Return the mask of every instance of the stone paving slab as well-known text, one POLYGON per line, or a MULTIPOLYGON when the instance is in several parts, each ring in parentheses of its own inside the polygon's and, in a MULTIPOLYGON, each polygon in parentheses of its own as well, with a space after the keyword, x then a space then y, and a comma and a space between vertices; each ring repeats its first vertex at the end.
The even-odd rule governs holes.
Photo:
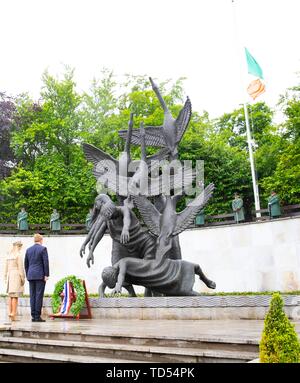
MULTIPOLYGON (((102 335, 127 336, 139 338, 146 337, 152 337, 164 339, 179 339, 186 340, 219 341, 244 342, 257 344, 260 340, 264 324, 263 320, 160 320, 110 320, 108 321, 96 319, 88 320, 68 320, 58 319, 52 320, 48 319, 45 323, 34 323, 27 321, 17 321, 6 327, 17 330, 56 332, 73 333, 91 335, 102 335)), ((300 321, 293 322, 296 326, 296 331, 300 336, 300 321)))

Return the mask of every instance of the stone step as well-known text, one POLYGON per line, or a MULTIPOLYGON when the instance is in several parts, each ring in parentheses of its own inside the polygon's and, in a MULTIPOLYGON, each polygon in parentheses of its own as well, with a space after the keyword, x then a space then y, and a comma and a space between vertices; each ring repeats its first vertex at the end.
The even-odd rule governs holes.
POLYGON ((115 344, 149 346, 161 346, 179 348, 201 348, 201 349, 226 351, 247 352, 258 353, 258 342, 253 340, 248 340, 237 338, 233 338, 217 337, 213 338, 207 337, 191 338, 177 338, 170 335, 160 336, 137 336, 133 334, 129 336, 120 334, 110 334, 87 331, 74 332, 68 331, 67 333, 59 330, 52 330, 42 328, 42 327, 35 331, 31 329, 19 327, 16 329, 11 329, 2 334, 6 336, 9 334, 13 337, 21 338, 59 340, 65 341, 65 340, 81 342, 115 344))
MULTIPOLYGON (((42 352, 22 350, 10 349, 6 349, 0 348, 0 363, 9 362, 30 363, 35 363, 39 362, 44 363, 132 363, 132 360, 101 357, 86 356, 82 356, 66 354, 62 354, 47 352, 42 352)), ((134 363, 144 363, 144 361, 135 360, 134 363)))
POLYGON ((81 342, 68 340, 40 339, 9 337, 0 337, 0 346, 3 349, 11 349, 41 352, 51 352, 67 354, 102 357, 129 359, 133 361, 138 360, 153 362, 205 362, 209 361, 244 362, 257 358, 257 352, 242 351, 216 350, 189 347, 185 348, 181 347, 155 346, 130 344, 110 343, 81 342))

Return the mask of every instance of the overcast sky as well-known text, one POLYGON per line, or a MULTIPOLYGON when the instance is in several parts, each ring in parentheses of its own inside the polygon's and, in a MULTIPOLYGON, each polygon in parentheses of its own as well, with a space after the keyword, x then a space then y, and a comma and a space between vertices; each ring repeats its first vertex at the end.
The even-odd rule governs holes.
POLYGON ((300 0, 235 0, 235 7, 230 0, 4 0, 0 0, 1 57, 0 62, 0 90, 12 94, 28 91, 35 99, 39 95, 42 74, 46 68, 53 75, 63 73, 63 63, 75 68, 75 77, 79 91, 87 90, 93 77, 99 77, 102 67, 111 68, 121 80, 124 73, 152 76, 160 81, 170 78, 175 80, 182 76, 186 77, 185 90, 192 100, 193 109, 198 111, 207 110, 212 117, 230 111, 244 101, 244 90, 248 81, 244 55, 240 48, 245 45, 263 69, 267 92, 257 99, 274 106, 279 96, 287 87, 297 84, 296 71, 300 71, 300 0))

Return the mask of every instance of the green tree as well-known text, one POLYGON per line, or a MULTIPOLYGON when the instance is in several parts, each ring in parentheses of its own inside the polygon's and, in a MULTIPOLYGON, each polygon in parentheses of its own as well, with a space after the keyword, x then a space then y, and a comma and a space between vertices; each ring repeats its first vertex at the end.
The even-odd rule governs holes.
MULTIPOLYGON (((300 84, 295 86, 288 89, 285 94, 280 97, 279 104, 286 118, 285 122, 283 124, 283 135, 287 138, 292 142, 297 142, 300 138, 300 84)), ((298 73, 298 77, 300 80, 300 73, 298 73)))
MULTIPOLYGON (((237 109, 230 113, 226 113, 215 121, 215 127, 217 132, 221 134, 228 143, 232 146, 237 146, 248 151, 245 117, 243 106, 242 108, 237 109)), ((255 143, 255 146, 260 146, 265 143, 270 130, 272 130, 272 125, 273 111, 263 102, 259 102, 252 105, 248 105, 249 122, 252 138, 255 143)))
POLYGON ((40 100, 38 104, 25 95, 18 99, 14 131, 12 141, 12 147, 19 161, 19 165, 14 169, 13 173, 0 184, 0 190, 4 199, 3 204, 7 216, 14 216, 21 206, 25 206, 32 218, 31 223, 48 222, 48 216, 53 208, 57 208, 63 217, 63 221, 78 222, 83 221, 87 210, 91 207, 95 194, 95 188, 96 182, 92 175, 91 166, 84 158, 80 145, 83 130, 80 124, 79 109, 81 98, 76 92, 73 77, 73 71, 67 69, 61 81, 47 73, 43 74, 43 86, 40 100))
POLYGON ((80 115, 81 125, 83 129, 83 137, 85 140, 94 139, 96 136, 101 143, 102 138, 109 132, 109 125, 107 124, 107 120, 112 114, 116 113, 117 104, 116 89, 117 84, 114 78, 113 72, 106 69, 102 70, 102 77, 99 79, 94 78, 88 92, 84 92, 82 96, 82 100, 80 108, 80 115))
POLYGON ((300 140, 298 140, 293 144, 289 144, 286 148, 281 154, 277 162, 276 168, 274 172, 271 176, 264 178, 261 183, 264 191, 265 191, 265 198, 269 195, 272 190, 276 190, 277 193, 280 197, 282 204, 295 204, 299 203, 300 195, 300 140))
POLYGON ((20 166, 13 171, 12 175, 0 183, 0 192, 4 197, 2 208, 9 213, 1 215, 1 219, 6 220, 16 216, 19 209, 24 206, 28 212, 31 223, 47 223, 53 208, 59 210, 62 218, 62 222, 74 223, 83 222, 88 210, 92 205, 96 195, 95 182, 91 170, 91 166, 87 164, 81 150, 78 146, 76 155, 73 154, 73 160, 70 165, 66 165, 63 160, 63 156, 57 153, 47 156, 39 156, 36 160, 33 170, 27 170, 20 166))
POLYGON ((279 293, 274 293, 270 304, 270 308, 266 316, 261 341, 259 346, 260 352, 260 362, 265 363, 300 363, 300 346, 297 333, 293 324, 291 324, 283 309, 283 301, 279 293))
POLYGON ((12 168, 16 163, 15 157, 10 147, 11 135, 13 126, 12 122, 15 111, 15 103, 13 98, 8 96, 5 94, 0 92, 0 180, 5 177, 8 176, 12 168))
POLYGON ((260 155, 261 159, 259 163, 267 165, 270 153, 273 153, 273 159, 275 159, 275 164, 269 174, 265 173, 265 177, 263 178, 261 183, 265 196, 272 190, 276 190, 280 197, 283 204, 294 204, 299 203, 300 195, 300 86, 298 85, 287 90, 286 94, 281 96, 279 104, 285 116, 284 122, 277 127, 277 136, 273 135, 273 140, 266 151, 260 155))
POLYGON ((245 205, 250 212, 252 203, 252 194, 250 168, 247 152, 236 146, 232 146, 225 135, 216 130, 214 122, 209 119, 208 113, 204 112, 203 116, 194 113, 190 126, 185 135, 179 148, 180 159, 204 160, 204 170, 205 184, 212 182, 215 184, 215 188, 213 197, 205 210, 206 214, 216 214, 231 212, 231 202, 233 198, 233 194, 237 191, 243 195, 245 205))
POLYGON ((54 153, 59 153, 63 156, 63 160, 66 165, 71 164, 73 148, 80 140, 81 134, 80 120, 77 111, 81 101, 80 96, 76 93, 72 70, 67 69, 61 81, 45 72, 43 76, 43 86, 39 103, 35 103, 26 95, 19 98, 17 105, 17 112, 15 120, 15 130, 12 140, 12 147, 18 157, 23 161, 25 165, 33 166, 37 157, 43 155, 50 155, 54 153))
MULTIPOLYGON (((298 118, 300 121, 300 108, 299 87, 294 87, 291 92, 287 92, 281 99, 280 104, 286 117, 284 124, 276 125, 272 123, 273 111, 264 103, 260 102, 248 107, 249 109, 250 124, 254 141, 254 155, 260 193, 262 207, 267 207, 267 199, 272 189, 276 190, 280 197, 283 204, 298 203, 300 195, 299 190, 299 146, 297 137, 298 127, 298 118)), ((241 108, 230 113, 224 114, 221 118, 216 120, 216 130, 230 146, 239 148, 244 151, 248 152, 246 137, 244 112, 241 108)), ((253 200, 252 192, 248 198, 253 200)))
POLYGON ((250 170, 247 154, 235 148, 225 146, 221 139, 212 139, 208 144, 206 150, 206 161, 205 173, 208 180, 215 183, 216 187, 213 200, 211 202, 213 209, 212 213, 215 214, 226 213, 231 212, 231 203, 235 192, 239 192, 242 196, 244 201, 244 205, 249 216, 251 211, 253 198, 250 170))

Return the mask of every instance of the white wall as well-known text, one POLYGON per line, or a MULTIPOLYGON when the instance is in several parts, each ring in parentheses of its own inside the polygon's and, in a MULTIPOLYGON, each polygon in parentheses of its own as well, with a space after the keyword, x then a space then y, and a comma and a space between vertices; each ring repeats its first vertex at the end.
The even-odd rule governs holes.
MULTIPOLYGON (((300 290, 300 218, 284 219, 268 222, 236 225, 189 230, 180 235, 180 240, 183 259, 199 264, 208 277, 216 282, 218 291, 228 291, 300 290)), ((56 282, 67 275, 73 274, 86 280, 87 287, 89 292, 97 292, 101 277, 102 269, 110 264, 111 244, 111 238, 106 234, 95 251, 95 262, 89 270, 84 259, 80 258, 79 251, 85 236, 55 236, 45 237, 44 242, 48 249, 50 265, 50 279, 46 287, 46 292, 51 293, 56 282)), ((16 240, 22 240, 25 248, 32 246, 32 237, 25 237, 0 235, 0 293, 5 293, 5 287, 3 281, 3 263, 5 255, 12 242, 16 240)), ((202 291, 213 291, 206 288, 198 279, 194 289, 202 291)), ((137 292, 143 292, 142 288, 137 288, 137 292)), ((28 293, 28 284, 24 293, 28 293)))

